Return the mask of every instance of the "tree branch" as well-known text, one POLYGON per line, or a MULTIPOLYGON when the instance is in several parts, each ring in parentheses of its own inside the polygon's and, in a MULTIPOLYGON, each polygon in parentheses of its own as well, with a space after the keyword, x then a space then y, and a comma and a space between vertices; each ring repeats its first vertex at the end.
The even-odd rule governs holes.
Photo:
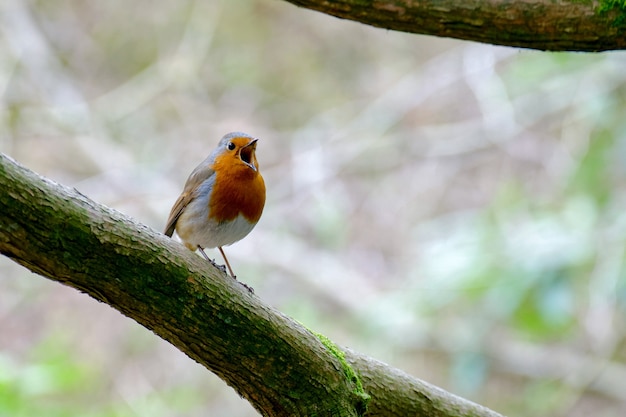
POLYGON ((622 0, 561 0, 557 1, 539 0, 426 0, 422 1, 408 0, 375 0, 371 1, 355 0, 286 0, 293 4, 342 18, 356 21, 377 27, 413 33, 455 38, 499 45, 554 51, 601 51, 626 49, 626 6, 622 0))
POLYGON ((367 416, 395 416, 418 415, 441 416, 499 416, 495 412, 455 396, 374 360, 347 349, 340 349, 325 338, 315 335, 298 323, 266 305, 235 281, 178 243, 111 209, 97 204, 78 192, 41 177, 0 153, 0 252, 34 272, 77 289, 111 306, 149 329, 219 376, 245 398, 263 415, 274 416, 317 415, 350 416, 362 415, 370 398, 367 416))

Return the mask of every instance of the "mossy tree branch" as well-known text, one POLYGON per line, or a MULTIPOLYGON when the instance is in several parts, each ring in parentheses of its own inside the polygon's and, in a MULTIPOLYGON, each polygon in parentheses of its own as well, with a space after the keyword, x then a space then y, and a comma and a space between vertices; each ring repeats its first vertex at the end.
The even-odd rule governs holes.
POLYGON ((41 177, 0 153, 0 252, 34 272, 79 290, 111 306, 149 329, 219 376, 245 398, 264 416, 326 415, 339 416, 359 416, 366 412, 366 416, 499 416, 495 412, 455 396, 375 360, 336 346, 326 338, 317 336, 295 321, 268 306, 232 279, 176 242, 117 212, 94 202, 78 192, 41 177))
POLYGON ((338 17, 355 21, 382 28, 413 33, 455 38, 492 44, 555 51, 601 51, 626 49, 626 0, 425 0, 421 1, 409 0, 285 0, 291 3, 338 17))

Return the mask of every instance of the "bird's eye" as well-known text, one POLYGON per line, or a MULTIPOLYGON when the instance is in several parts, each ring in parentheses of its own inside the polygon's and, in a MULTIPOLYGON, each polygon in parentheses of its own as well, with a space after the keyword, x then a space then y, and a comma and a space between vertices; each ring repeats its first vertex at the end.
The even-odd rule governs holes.
POLYGON ((228 150, 234 150, 236 146, 233 142, 229 142, 227 146, 228 150))

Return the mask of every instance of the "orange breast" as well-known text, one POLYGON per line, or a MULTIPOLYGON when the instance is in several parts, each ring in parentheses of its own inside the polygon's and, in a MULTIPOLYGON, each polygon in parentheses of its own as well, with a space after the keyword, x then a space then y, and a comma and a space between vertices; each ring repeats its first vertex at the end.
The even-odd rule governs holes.
POLYGON ((250 223, 256 223, 260 218, 264 207, 266 191, 264 181, 259 172, 253 170, 242 163, 238 164, 225 156, 216 158, 213 168, 217 172, 209 203, 209 217, 221 222, 233 220, 241 213, 250 223))

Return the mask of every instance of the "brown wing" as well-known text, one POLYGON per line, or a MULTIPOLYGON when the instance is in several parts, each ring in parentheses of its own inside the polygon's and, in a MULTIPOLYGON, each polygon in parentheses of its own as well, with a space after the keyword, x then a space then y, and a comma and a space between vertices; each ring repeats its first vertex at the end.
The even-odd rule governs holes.
POLYGON ((201 184, 215 174, 215 171, 211 168, 209 163, 205 159, 191 174, 185 184, 183 191, 172 208, 165 229, 164 234, 171 237, 175 229, 178 220, 180 216, 184 211, 188 204, 196 198, 198 189, 201 184))

